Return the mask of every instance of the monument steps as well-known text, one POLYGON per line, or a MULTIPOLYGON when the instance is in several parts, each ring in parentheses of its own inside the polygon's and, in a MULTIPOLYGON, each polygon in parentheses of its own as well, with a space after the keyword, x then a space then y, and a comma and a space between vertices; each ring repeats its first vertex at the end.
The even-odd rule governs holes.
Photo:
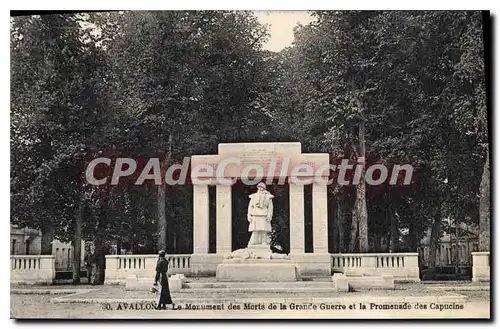
POLYGON ((336 290, 333 286, 329 287, 322 287, 318 288, 310 287, 288 287, 284 286, 282 287, 260 287, 246 288, 242 287, 224 288, 188 288, 180 290, 183 293, 210 293, 208 294, 217 293, 253 293, 260 294, 264 292, 273 293, 283 292, 294 293, 304 292, 305 293, 314 293, 331 292, 335 294, 336 290))
POLYGON ((330 288, 334 286, 330 277, 330 281, 308 281, 286 282, 189 282, 183 283, 183 288, 190 289, 201 289, 214 288, 218 289, 227 288, 233 289, 244 288, 252 289, 256 288, 263 289, 286 288, 286 289, 295 288, 330 288))
MULTIPOLYGON (((298 295, 282 294, 271 296, 255 296, 248 294, 226 296, 228 294, 195 296, 180 293, 172 294, 172 297, 176 305, 195 304, 202 304, 211 305, 215 304, 244 303, 331 303, 337 303, 344 304, 356 302, 383 303, 399 303, 408 302, 412 303, 416 302, 425 303, 463 303, 467 301, 467 296, 455 294, 449 295, 415 295, 411 296, 398 294, 396 295, 357 295, 350 293, 340 292, 333 295, 323 294, 314 296, 303 294, 298 295)), ((51 299, 51 303, 135 303, 148 302, 155 303, 158 301, 158 297, 152 294, 147 296, 131 298, 124 297, 122 298, 84 298, 80 296, 72 296, 56 297, 51 299)))
POLYGON ((307 281, 285 282, 216 282, 186 282, 182 284, 181 292, 187 294, 201 294, 238 293, 249 294, 276 293, 308 293, 312 294, 317 293, 336 293, 335 284, 331 281, 307 281))

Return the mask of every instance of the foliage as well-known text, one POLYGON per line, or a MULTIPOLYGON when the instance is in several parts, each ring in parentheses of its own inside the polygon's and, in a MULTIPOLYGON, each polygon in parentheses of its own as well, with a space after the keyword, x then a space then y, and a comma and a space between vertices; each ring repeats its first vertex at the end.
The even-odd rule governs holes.
MULTIPOLYGON (((344 252, 349 244, 349 231, 357 198, 366 198, 367 233, 370 251, 414 250, 431 227, 440 235, 442 218, 451 217, 457 222, 479 223, 480 183, 489 179, 487 114, 481 13, 475 12, 314 12, 315 22, 296 28, 294 44, 278 53, 261 50, 268 33, 251 12, 215 11, 176 11, 168 12, 118 12, 15 17, 11 23, 11 183, 12 223, 41 229, 54 228, 57 239, 71 241, 76 217, 83 206, 83 239, 117 243, 135 252, 155 253, 162 229, 167 238, 167 252, 190 253, 192 232, 192 192, 189 186, 166 186, 164 198, 153 185, 88 186, 82 176, 88 161, 98 156, 141 158, 160 157, 163 168, 194 154, 216 154, 218 142, 301 141, 304 153, 329 152, 333 164, 345 157, 355 164, 363 143, 366 148, 366 165, 381 163, 390 168, 395 164, 411 164, 415 170, 411 185, 366 186, 366 192, 352 187, 328 186, 329 228, 339 240, 329 244, 332 250, 344 252)), ((276 203, 273 238, 288 249, 288 207, 285 194, 276 203)), ((239 207, 247 202, 243 191, 233 193, 233 217, 240 219, 239 207)), ((234 238, 246 236, 242 222, 233 223, 234 238)), ((484 193, 482 204, 489 205, 489 197, 484 193)))

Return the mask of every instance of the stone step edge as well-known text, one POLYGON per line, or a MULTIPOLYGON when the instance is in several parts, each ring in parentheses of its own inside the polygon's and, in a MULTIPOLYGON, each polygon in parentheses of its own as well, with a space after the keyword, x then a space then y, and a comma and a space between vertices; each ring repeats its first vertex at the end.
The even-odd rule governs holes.
POLYGON ((200 293, 223 292, 243 292, 258 293, 267 292, 271 293, 276 292, 288 292, 292 293, 297 292, 308 292, 312 293, 319 292, 335 292, 337 291, 335 287, 323 287, 319 288, 313 287, 298 287, 288 288, 284 287, 282 288, 278 287, 272 288, 253 288, 236 287, 232 288, 184 288, 179 291, 182 293, 200 293))
POLYGON ((327 287, 334 286, 334 284, 332 281, 328 282, 303 282, 299 281, 297 282, 225 282, 203 283, 189 283, 187 282, 183 283, 183 288, 221 288, 246 287, 278 287, 280 288, 286 286, 291 287, 318 287, 323 286, 327 287))
MULTIPOLYGON (((207 299, 199 298, 187 299, 187 298, 175 300, 175 304, 181 304, 190 303, 197 304, 204 303, 208 304, 231 303, 277 303, 281 302, 286 303, 351 303, 355 302, 376 303, 412 303, 416 302, 425 303, 453 303, 451 302, 463 303, 467 301, 467 296, 458 295, 436 296, 409 296, 403 297, 375 296, 331 297, 297 297, 245 298, 229 298, 225 299, 213 298, 207 299)), ((157 302, 159 297, 151 298, 89 298, 85 299, 79 298, 57 297, 50 300, 51 303, 82 303, 87 304, 96 303, 100 304, 105 303, 132 303, 157 302)))
POLYGON ((461 286, 454 287, 450 287, 443 286, 439 287, 428 287, 433 290, 446 291, 490 291, 490 286, 467 286, 459 287, 461 286))
POLYGON ((38 295, 49 295, 70 294, 77 294, 89 292, 99 290, 97 289, 37 289, 21 288, 10 289, 10 294, 23 295, 31 295, 29 294, 38 295))

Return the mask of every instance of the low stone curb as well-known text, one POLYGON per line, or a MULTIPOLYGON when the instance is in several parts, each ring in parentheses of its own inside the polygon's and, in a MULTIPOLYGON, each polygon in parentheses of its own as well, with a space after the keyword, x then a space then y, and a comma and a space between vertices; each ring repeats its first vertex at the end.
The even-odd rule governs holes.
POLYGON ((336 292, 335 288, 332 284, 330 287, 310 288, 312 287, 291 287, 257 288, 246 288, 242 287, 230 288, 184 288, 179 292, 188 294, 199 293, 199 294, 216 292, 218 293, 222 292, 231 293, 251 293, 274 292, 284 292, 295 293, 304 292, 317 293, 330 292, 334 293, 336 292))
POLYGON ((435 290, 454 291, 490 291, 490 287, 489 285, 487 286, 454 286, 428 287, 431 289, 435 290))
MULTIPOLYGON (((457 295, 433 296, 416 296, 396 297, 384 296, 374 297, 370 296, 336 297, 291 297, 269 298, 230 298, 226 299, 216 298, 183 298, 175 299, 175 304, 183 304, 187 303, 198 304, 202 303, 211 304, 235 302, 240 303, 319 303, 335 303, 344 304, 361 302, 368 303, 416 303, 463 303, 467 301, 467 296, 455 294, 457 295)), ((51 303, 133 303, 156 302, 157 298, 152 297, 144 298, 73 298, 73 296, 59 297, 51 299, 51 303)))
POLYGON ((15 288, 10 290, 11 294, 26 295, 51 295, 66 294, 64 295, 71 294, 84 293, 97 290, 98 289, 39 289, 19 288, 15 288))
POLYGON ((212 288, 220 289, 229 288, 258 288, 262 289, 275 288, 280 288, 285 285, 290 288, 317 288, 321 287, 330 288, 334 286, 331 280, 331 276, 326 278, 330 281, 300 281, 284 283, 276 282, 216 282, 218 281, 210 282, 185 282, 182 286, 183 290, 190 289, 199 288, 203 289, 212 288))

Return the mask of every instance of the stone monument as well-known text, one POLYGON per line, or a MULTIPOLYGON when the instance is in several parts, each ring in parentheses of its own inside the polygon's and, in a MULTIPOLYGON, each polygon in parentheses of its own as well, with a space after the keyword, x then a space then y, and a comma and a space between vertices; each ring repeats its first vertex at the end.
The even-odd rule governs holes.
MULTIPOLYGON (((191 160, 191 168, 200 168, 195 176, 202 178, 197 181, 193 180, 194 171, 190 172, 193 183, 193 253, 190 260, 191 275, 216 275, 217 267, 225 260, 228 253, 240 253, 232 249, 232 220, 245 221, 249 218, 232 218, 232 184, 221 184, 221 179, 229 181, 241 179, 243 173, 249 173, 248 168, 261 166, 261 172, 255 175, 261 177, 258 181, 269 181, 265 177, 277 180, 279 185, 288 185, 289 197, 289 232, 290 249, 289 258, 300 267, 303 276, 331 276, 331 256, 328 252, 328 223, 327 186, 319 182, 318 178, 329 180, 329 155, 321 153, 302 153, 300 143, 292 142, 264 143, 219 143, 217 154, 207 155, 192 155, 191 160), (305 252, 304 188, 305 184, 312 186, 312 234, 313 248, 312 252, 305 252), (216 207, 215 215, 216 247, 214 252, 209 252, 209 203, 215 197, 216 207), (208 190, 211 185, 217 190, 214 196, 209 196, 208 190), (312 174, 300 168, 305 166, 314 168, 312 174), (306 178, 312 178, 311 182, 302 182, 306 178), (238 163, 230 159, 239 159, 238 163), (301 169, 295 171, 291 168, 301 169)), ((252 232, 253 240, 242 253, 257 252, 260 260, 264 259, 264 254, 271 255, 268 247, 258 243, 262 238, 265 243, 268 238, 259 228, 260 233, 252 232)), ((267 211, 273 210, 268 207, 267 211)))
POLYGON ((273 253, 270 246, 271 223, 273 212, 273 195, 266 190, 266 185, 262 182, 257 185, 258 191, 250 196, 247 217, 249 224, 248 231, 252 233, 248 243, 247 248, 237 250, 226 255, 225 259, 221 264, 217 266, 216 277, 217 281, 226 281, 243 282, 247 281, 276 282, 287 282, 301 280, 300 270, 297 264, 290 259, 288 255, 273 253))

